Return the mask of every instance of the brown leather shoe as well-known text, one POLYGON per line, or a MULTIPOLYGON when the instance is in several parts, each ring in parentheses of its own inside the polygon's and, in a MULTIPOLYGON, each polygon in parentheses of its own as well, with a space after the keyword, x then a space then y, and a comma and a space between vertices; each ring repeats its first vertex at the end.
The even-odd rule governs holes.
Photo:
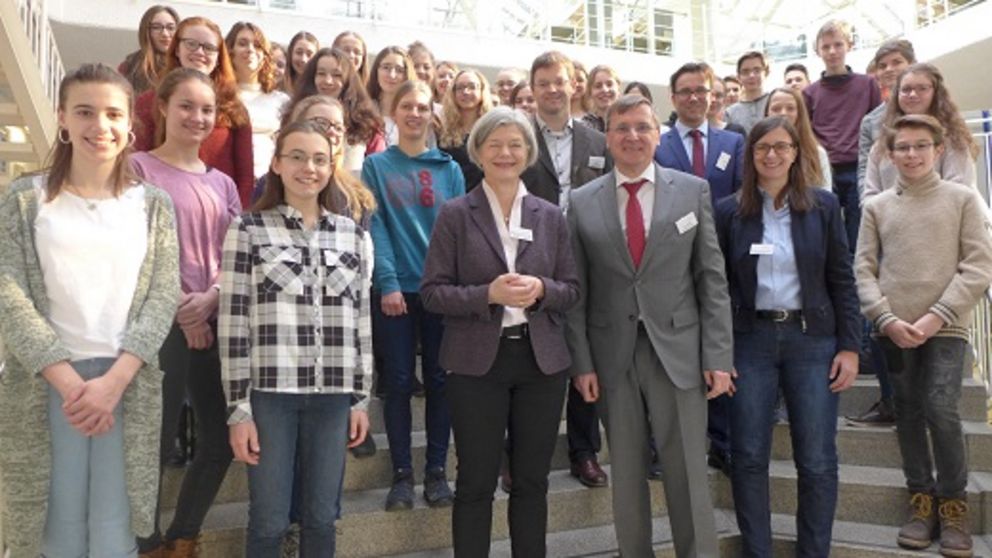
POLYGON ((605 487, 608 483, 608 476, 602 469, 595 458, 585 458, 572 463, 570 469, 571 475, 575 477, 584 485, 588 487, 605 487))
POLYGON ((146 552, 139 553, 139 558, 167 558, 167 551, 164 545, 159 546, 146 552))
POLYGON ((502 491, 507 494, 510 494, 512 489, 512 478, 510 473, 508 464, 504 462, 501 466, 500 470, 499 479, 499 485, 502 491))
POLYGON ((941 499, 938 512, 940 524, 940 552, 942 556, 957 558, 969 558, 973 557, 972 542, 968 525, 968 503, 962 499, 941 499))
POLYGON ((199 544, 199 536, 191 539, 179 539, 169 542, 165 552, 165 558, 195 558, 198 556, 199 544))
POLYGON ((937 534, 937 515, 934 508, 934 499, 929 493, 913 493, 910 500, 910 510, 911 516, 908 522, 900 528, 897 539, 900 547, 919 550, 928 548, 937 534))

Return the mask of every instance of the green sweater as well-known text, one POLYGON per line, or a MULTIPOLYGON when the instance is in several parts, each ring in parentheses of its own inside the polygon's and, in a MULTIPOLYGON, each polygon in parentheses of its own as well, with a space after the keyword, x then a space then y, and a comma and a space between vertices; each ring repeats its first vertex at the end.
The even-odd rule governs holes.
MULTIPOLYGON (((41 201, 34 186, 37 176, 16 180, 0 203, 0 332, 8 351, 6 366, 0 377, 0 502, 9 558, 37 558, 47 511, 51 463, 47 405, 47 382, 39 373, 48 365, 71 358, 47 320, 48 300, 35 246, 34 225, 41 201)), ((159 436, 161 421, 161 373, 158 366, 158 352, 174 318, 179 295, 178 252, 172 203, 165 193, 145 183, 148 224, 148 247, 132 300, 121 349, 141 358, 145 362, 123 395, 126 476, 133 532, 144 537, 153 531, 159 472, 159 436)))
POLYGON ((974 188, 942 180, 934 171, 925 178, 910 183, 900 178, 897 186, 868 199, 864 205, 855 263, 858 291, 862 310, 880 332, 890 323, 898 319, 913 323, 930 311, 943 319, 944 325, 937 335, 967 338, 973 308, 992 280, 992 239, 982 200, 974 188))

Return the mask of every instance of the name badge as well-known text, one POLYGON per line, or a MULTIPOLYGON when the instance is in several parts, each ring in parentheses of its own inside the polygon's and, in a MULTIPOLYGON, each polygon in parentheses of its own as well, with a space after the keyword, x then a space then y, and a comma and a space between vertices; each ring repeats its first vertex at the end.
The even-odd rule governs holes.
POLYGON ((731 156, 728 152, 721 152, 716 163, 716 167, 721 171, 726 170, 727 166, 730 162, 731 156))
POLYGON ((510 237, 517 240, 521 240, 531 242, 533 241, 533 231, 529 229, 519 228, 513 227, 515 228, 510 228, 509 233, 510 237))
POLYGON ((774 244, 753 243, 750 248, 750 255, 772 255, 774 252, 774 244))
POLYGON ((590 156, 588 162, 589 168, 601 170, 605 168, 605 156, 590 156))
POLYGON ((698 222, 697 218, 694 212, 690 212, 675 222, 679 234, 683 234, 697 226, 698 222))

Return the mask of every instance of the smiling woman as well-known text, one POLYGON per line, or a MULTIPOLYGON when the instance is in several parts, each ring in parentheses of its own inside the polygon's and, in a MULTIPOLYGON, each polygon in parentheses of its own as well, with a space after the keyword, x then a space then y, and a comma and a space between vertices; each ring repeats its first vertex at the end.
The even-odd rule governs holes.
POLYGON ((128 55, 118 68, 118 72, 122 74, 131 82, 136 96, 155 86, 163 73, 166 63, 166 54, 174 37, 179 20, 178 14, 173 7, 161 5, 153 5, 142 15, 138 30, 139 50, 128 55))

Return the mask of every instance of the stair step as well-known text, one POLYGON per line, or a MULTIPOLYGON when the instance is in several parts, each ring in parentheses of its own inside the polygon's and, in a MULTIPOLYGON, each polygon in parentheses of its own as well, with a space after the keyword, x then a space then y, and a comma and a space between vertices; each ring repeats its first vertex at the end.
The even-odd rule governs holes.
MULTIPOLYGON (((862 414, 879 399, 879 390, 878 383, 874 376, 866 376, 857 378, 852 387, 841 393, 838 412, 839 416, 856 416, 862 414)), ((962 390, 959 405, 959 413, 962 420, 988 422, 988 395, 985 387, 982 382, 971 377, 967 377, 962 379, 962 390)))
POLYGON ((12 162, 21 162, 33 164, 37 164, 39 161, 38 157, 30 143, 0 142, 0 160, 12 162))

